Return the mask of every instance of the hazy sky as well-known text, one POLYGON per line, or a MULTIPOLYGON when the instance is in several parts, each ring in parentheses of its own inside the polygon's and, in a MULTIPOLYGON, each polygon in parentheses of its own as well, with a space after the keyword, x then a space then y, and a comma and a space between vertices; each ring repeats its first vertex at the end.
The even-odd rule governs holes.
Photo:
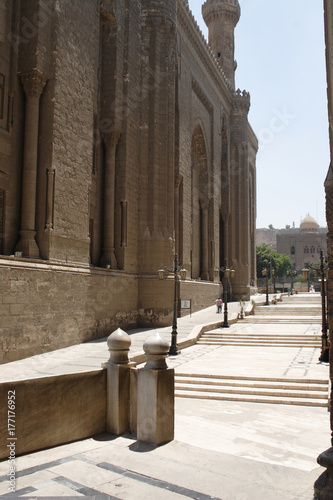
MULTIPOLYGON (((241 7, 241 17, 235 31, 235 58, 238 64, 236 75, 236 87, 249 91, 251 95, 250 123, 259 140, 259 150, 257 158, 257 227, 267 227, 270 223, 276 228, 284 228, 287 224, 299 227, 300 220, 309 214, 315 218, 321 226, 326 226, 324 183, 329 164, 328 118, 327 106, 323 6, 323 0, 239 0, 241 7)), ((206 38, 208 31, 201 14, 201 7, 205 0, 188 0, 191 10, 206 38)))

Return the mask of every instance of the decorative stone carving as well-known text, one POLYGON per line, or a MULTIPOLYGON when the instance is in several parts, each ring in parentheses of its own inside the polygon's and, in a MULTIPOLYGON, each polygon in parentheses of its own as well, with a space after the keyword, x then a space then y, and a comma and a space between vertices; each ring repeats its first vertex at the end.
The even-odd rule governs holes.
POLYGON ((119 364, 123 365, 129 363, 128 353, 131 345, 131 341, 130 337, 126 332, 119 328, 108 337, 107 344, 109 350, 110 356, 108 363, 111 364, 119 364))
POLYGON ((47 81, 47 80, 38 69, 33 70, 33 71, 20 74, 21 81, 25 92, 26 96, 39 98, 47 81))
POLYGON ((160 332, 156 332, 147 338, 143 346, 144 351, 146 355, 147 359, 145 366, 146 369, 154 370, 167 369, 166 358, 169 348, 169 343, 158 333, 160 332))

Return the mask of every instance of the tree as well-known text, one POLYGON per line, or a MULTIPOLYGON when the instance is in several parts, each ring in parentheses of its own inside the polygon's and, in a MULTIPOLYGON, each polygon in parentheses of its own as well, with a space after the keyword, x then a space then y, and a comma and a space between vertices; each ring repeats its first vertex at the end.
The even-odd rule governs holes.
POLYGON ((271 224, 267 227, 271 230, 275 229, 274 228, 272 224, 271 224))
POLYGON ((279 277, 286 275, 288 270, 292 269, 292 262, 291 258, 287 255, 278 253, 267 245, 268 244, 264 244, 257 247, 257 275, 259 278, 263 276, 262 272, 265 268, 269 270, 271 266, 275 271, 275 275, 279 277))
POLYGON ((285 229, 288 230, 292 227, 288 224, 288 225, 285 226, 285 229))
POLYGON ((276 273, 276 275, 280 277, 287 275, 287 272, 292 269, 293 265, 290 256, 289 256, 285 254, 280 254, 276 253, 276 258, 275 262, 276 268, 275 267, 276 273))

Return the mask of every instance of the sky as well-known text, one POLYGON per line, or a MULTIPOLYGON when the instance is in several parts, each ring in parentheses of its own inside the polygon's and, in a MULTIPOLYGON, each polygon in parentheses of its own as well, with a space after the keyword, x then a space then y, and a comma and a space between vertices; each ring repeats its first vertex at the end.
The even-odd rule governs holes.
MULTIPOLYGON (((257 157, 257 228, 268 227, 271 223, 274 228, 283 228, 287 225, 299 227, 300 221, 308 214, 315 218, 321 227, 326 227, 324 182, 329 166, 329 148, 323 5, 323 0, 239 0, 241 8, 241 18, 235 30, 235 57, 238 66, 236 72, 236 87, 250 92, 251 102, 249 121, 259 141, 259 149, 257 157)), ((205 0, 189 0, 189 6, 204 35, 208 40, 208 31, 201 14, 201 7, 205 0)))

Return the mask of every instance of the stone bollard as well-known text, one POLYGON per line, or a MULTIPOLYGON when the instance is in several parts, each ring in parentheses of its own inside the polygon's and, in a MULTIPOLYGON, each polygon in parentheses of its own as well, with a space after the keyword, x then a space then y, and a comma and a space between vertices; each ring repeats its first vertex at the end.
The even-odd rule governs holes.
POLYGON ((319 455, 317 460, 318 464, 327 469, 317 480, 314 485, 314 500, 333 500, 333 447, 319 455))
POLYGON ((174 369, 168 369, 166 362, 166 358, 169 348, 168 343, 157 331, 145 341, 143 348, 147 357, 147 361, 144 367, 138 370, 137 401, 137 440, 158 445, 165 443, 174 439, 174 369))
POLYGON ((129 430, 130 426, 130 375, 131 367, 136 365, 130 362, 128 356, 131 340, 128 334, 119 328, 108 337, 107 343, 110 354, 108 362, 102 364, 103 368, 107 369, 107 406, 106 431, 115 435, 119 435, 129 430))

